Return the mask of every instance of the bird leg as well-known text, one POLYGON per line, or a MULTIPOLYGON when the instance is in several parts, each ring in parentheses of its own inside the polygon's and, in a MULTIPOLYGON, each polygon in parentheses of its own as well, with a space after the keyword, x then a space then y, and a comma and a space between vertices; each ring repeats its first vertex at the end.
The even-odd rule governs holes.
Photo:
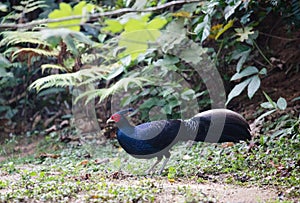
POLYGON ((166 157, 161 168, 158 173, 160 176, 165 167, 170 158, 171 157, 166 157))
POLYGON ((157 157, 157 161, 153 164, 151 168, 149 168, 146 172, 147 175, 151 173, 158 163, 160 163, 163 157, 157 157))

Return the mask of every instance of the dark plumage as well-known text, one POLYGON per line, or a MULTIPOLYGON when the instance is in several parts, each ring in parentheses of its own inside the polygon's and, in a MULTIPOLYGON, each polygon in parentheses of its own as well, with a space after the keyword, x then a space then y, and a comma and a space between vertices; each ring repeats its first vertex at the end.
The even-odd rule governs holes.
POLYGON ((130 109, 120 111, 112 115, 107 121, 107 123, 111 122, 115 122, 119 130, 117 132, 117 138, 122 148, 128 153, 134 157, 148 159, 157 157, 157 161, 155 163, 146 173, 150 173, 158 163, 162 160, 163 156, 166 158, 159 173, 161 173, 170 157, 170 148, 179 141, 186 141, 190 140, 215 143, 226 142, 238 142, 241 140, 250 140, 251 138, 249 125, 242 116, 235 112, 225 109, 215 109, 202 112, 187 120, 162 120, 145 123, 135 126, 131 125, 125 116, 125 114, 134 110, 130 109))

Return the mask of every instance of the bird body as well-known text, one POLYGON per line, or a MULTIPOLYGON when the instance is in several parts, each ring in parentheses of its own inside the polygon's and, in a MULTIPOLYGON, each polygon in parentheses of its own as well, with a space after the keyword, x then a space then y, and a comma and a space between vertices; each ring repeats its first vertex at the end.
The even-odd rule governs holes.
POLYGON ((156 157, 156 154, 171 147, 172 143, 176 137, 178 133, 180 124, 180 120, 162 120, 160 121, 155 121, 141 124, 137 126, 132 126, 128 123, 130 127, 119 128, 117 132, 117 138, 120 144, 125 151, 133 156, 137 158, 151 158, 156 157))
POLYGON ((148 171, 149 174, 154 168, 164 157, 166 158, 160 171, 160 174, 171 156, 169 151, 173 145, 180 141, 188 141, 188 140, 212 142, 212 143, 229 142, 238 142, 241 140, 250 140, 251 138, 249 125, 242 116, 235 112, 225 109, 214 109, 200 113, 187 120, 176 119, 172 120, 162 120, 145 123, 135 126, 131 125, 125 116, 127 112, 132 111, 132 109, 128 109, 113 114, 107 122, 115 122, 118 128, 117 135, 118 141, 123 149, 133 157, 147 159, 157 157, 157 161, 155 163, 148 171))

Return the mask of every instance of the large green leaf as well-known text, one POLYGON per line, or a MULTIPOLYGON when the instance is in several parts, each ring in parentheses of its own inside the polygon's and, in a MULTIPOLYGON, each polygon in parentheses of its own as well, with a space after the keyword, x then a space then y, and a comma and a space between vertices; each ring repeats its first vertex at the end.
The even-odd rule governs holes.
POLYGON ((209 15, 205 15, 205 16, 202 22, 197 25, 194 31, 196 32, 200 39, 201 43, 209 36, 211 27, 211 20, 209 15))
POLYGON ((251 81, 251 80, 249 77, 248 79, 240 83, 234 87, 231 91, 228 96, 228 98, 226 102, 226 105, 235 97, 241 94, 241 93, 251 81))
POLYGON ((244 77, 251 75, 256 74, 259 72, 257 68, 253 66, 248 66, 248 67, 244 69, 244 70, 239 73, 234 74, 231 79, 231 81, 243 78, 244 77))
POLYGON ((251 81, 248 86, 248 97, 251 99, 257 90, 259 89, 261 82, 260 77, 259 79, 258 75, 254 75, 256 76, 252 76, 251 79, 250 77, 251 81))
POLYGON ((239 0, 237 1, 229 1, 229 5, 225 7, 224 12, 224 16, 226 21, 231 15, 233 15, 236 9, 242 2, 242 0, 239 0), (233 6, 232 3, 232 2, 233 2, 233 6))
POLYGON ((251 51, 252 50, 248 47, 242 47, 233 52, 232 57, 232 59, 237 59, 235 60, 239 59, 236 67, 236 71, 239 72, 241 71, 242 67, 246 61, 249 56, 249 55, 251 51))
POLYGON ((157 17, 158 18, 155 18, 148 23, 147 25, 147 29, 160 29, 164 27, 167 22, 167 20, 166 19, 157 17))
MULTIPOLYGON (((68 4, 63 2, 59 4, 59 9, 56 9, 49 14, 48 17, 50 19, 56 19, 68 17, 73 16, 83 15, 87 14, 84 12, 89 12, 93 10, 94 6, 93 4, 88 4, 84 1, 80 1, 72 10, 72 7, 68 4)), ((48 27, 51 28, 59 28, 63 27, 76 31, 80 31, 80 26, 79 26, 83 19, 70 19, 72 20, 67 20, 59 22, 48 23, 48 27)))
POLYGON ((118 20, 112 19, 107 19, 105 22, 107 26, 101 29, 103 30, 101 31, 116 33, 121 32, 123 30, 123 26, 118 20))
POLYGON ((285 110, 287 106, 287 103, 285 99, 281 97, 277 100, 277 107, 281 110, 285 110))
POLYGON ((168 22, 163 18, 159 17, 155 18, 149 22, 145 21, 149 18, 147 17, 148 18, 134 19, 129 19, 124 25, 124 32, 121 34, 119 42, 119 46, 125 48, 125 50, 119 54, 120 59, 121 58, 128 55, 131 55, 131 60, 135 60, 141 53, 145 53, 149 47, 149 43, 154 43, 162 33, 159 30, 168 22))

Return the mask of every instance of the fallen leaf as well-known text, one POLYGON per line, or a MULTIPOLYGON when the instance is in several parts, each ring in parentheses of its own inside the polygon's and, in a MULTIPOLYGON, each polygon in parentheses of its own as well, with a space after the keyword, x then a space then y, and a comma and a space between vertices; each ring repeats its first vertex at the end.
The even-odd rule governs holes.
POLYGON ((60 124, 60 128, 61 128, 65 127, 69 125, 69 121, 67 120, 63 120, 60 124))
POLYGON ((234 143, 232 142, 226 142, 228 143, 223 143, 222 146, 224 148, 226 148, 234 146, 234 143))
POLYGON ((89 160, 85 160, 81 161, 78 165, 87 165, 89 162, 89 160))
POLYGON ((175 181, 175 179, 171 178, 172 179, 168 179, 168 180, 170 183, 174 183, 175 181))
POLYGON ((39 154, 36 158, 44 159, 47 158, 51 158, 56 159, 60 157, 60 155, 58 154, 52 154, 46 153, 43 153, 39 154))
POLYGON ((52 132, 57 130, 57 129, 56 125, 55 125, 51 126, 51 127, 46 129, 45 132, 48 133, 52 132))
POLYGON ((182 159, 185 160, 192 160, 190 159, 194 158, 188 155, 184 155, 182 159))
POLYGON ((107 158, 103 159, 95 159, 94 163, 95 161, 95 164, 99 164, 97 165, 101 164, 108 163, 110 160, 107 158))

